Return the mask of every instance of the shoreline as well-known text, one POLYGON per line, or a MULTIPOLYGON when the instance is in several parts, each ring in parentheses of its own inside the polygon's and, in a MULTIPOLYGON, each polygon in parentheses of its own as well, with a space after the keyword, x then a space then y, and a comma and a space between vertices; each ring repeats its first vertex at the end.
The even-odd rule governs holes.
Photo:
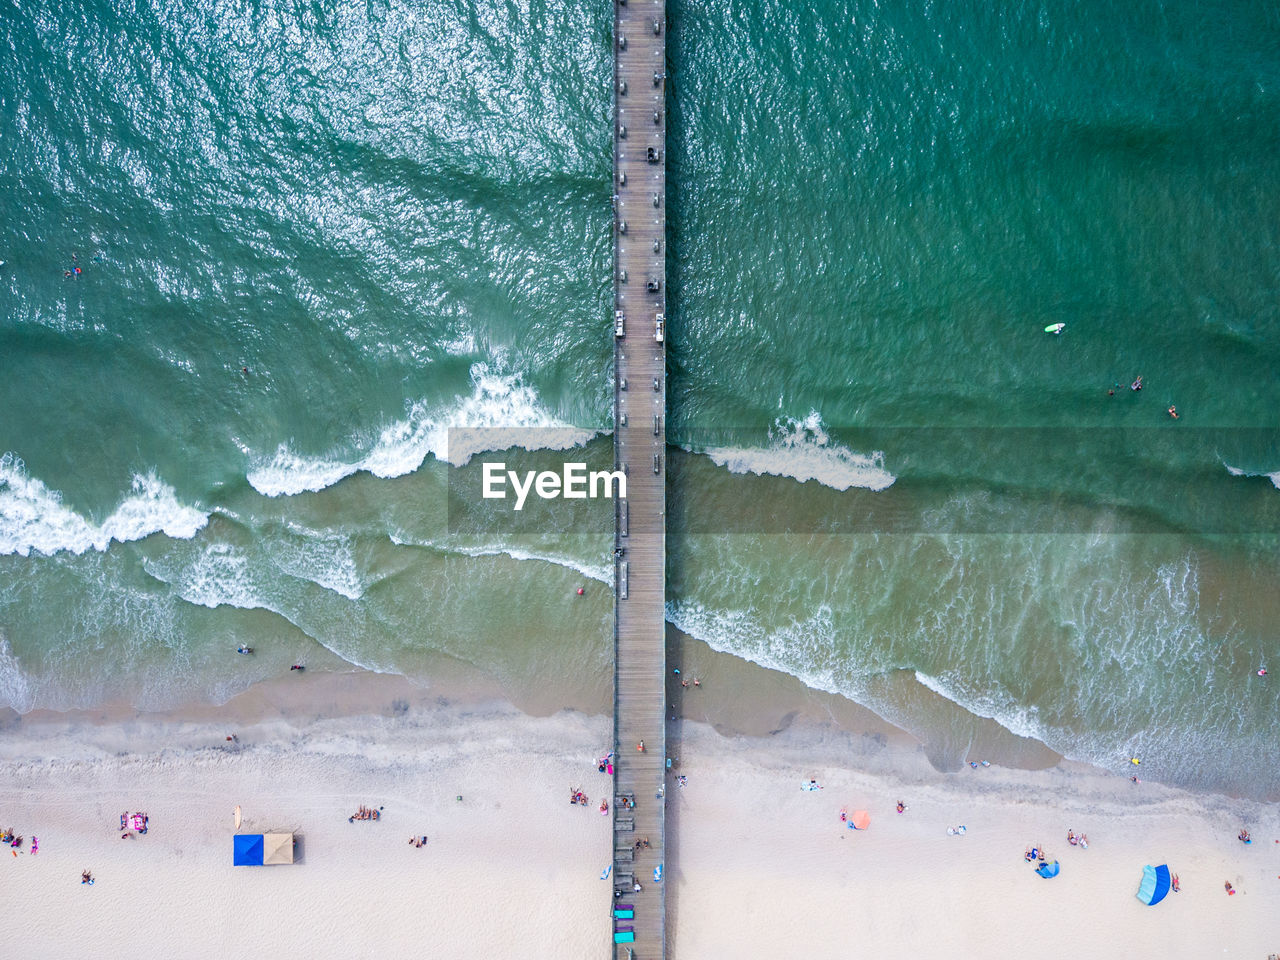
MULTIPOLYGON (((682 723, 704 723, 725 739, 776 737, 795 725, 830 726, 833 732, 874 739, 922 755, 939 774, 963 772, 969 759, 981 759, 1003 769, 1037 771, 1065 764, 1124 779, 1130 775, 1085 761, 1069 760, 1040 741, 1014 734, 993 720, 973 715, 904 675, 887 681, 909 689, 899 697, 905 711, 915 706, 947 721, 942 730, 910 730, 841 695, 809 687, 796 677, 714 649, 668 624, 668 661, 683 668, 681 676, 707 678, 699 688, 682 688, 676 675, 668 677, 668 706, 682 723)), ((339 671, 313 669, 300 676, 288 674, 255 683, 223 704, 194 700, 164 711, 145 711, 122 701, 66 711, 39 709, 20 715, 11 708, 0 709, 0 732, 61 728, 92 743, 113 725, 163 728, 166 736, 177 737, 201 724, 221 725, 229 734, 246 725, 273 723, 282 732, 308 722, 363 716, 395 717, 406 712, 504 703, 529 718, 546 718, 568 710, 595 717, 611 717, 611 691, 567 681, 555 687, 505 684, 480 668, 442 654, 433 659, 433 680, 427 684, 396 674, 381 674, 354 667, 339 671)), ((1275 804, 1280 798, 1163 783, 1142 769, 1142 780, 1201 797, 1275 804)))
MULTIPOLYGON (((24 941, 23 956, 57 958, 83 955, 91 938, 138 956, 396 955, 502 957, 518 942, 531 957, 590 956, 607 949, 610 885, 598 880, 610 857, 610 821, 593 808, 610 784, 593 766, 611 736, 609 718, 567 710, 536 718, 490 697, 440 703, 430 690, 401 709, 393 706, 407 682, 387 677, 364 690, 379 694, 370 710, 330 716, 266 715, 266 691, 255 691, 265 715, 239 725, 236 742, 225 742, 228 717, 34 718, 7 728, 0 805, 5 825, 40 838, 40 854, 6 858, 8 903, 40 937, 24 941), (245 832, 292 830, 301 836, 299 864, 250 870, 230 866, 232 809, 243 805, 245 832), (126 808, 151 815, 149 835, 121 842, 115 819, 126 808), (347 823, 359 803, 385 807, 379 823, 347 823), (593 798, 587 809, 565 803, 571 785, 593 798), (98 881, 90 891, 76 881, 87 866, 98 881), (421 850, 404 839, 420 833, 431 838, 421 850)), ((703 721, 680 721, 671 748, 677 758, 667 796, 669 936, 673 956, 778 957, 802 946, 808 956, 844 956, 851 937, 875 956, 905 956, 932 949, 962 958, 1001 955, 1026 946, 1028 918, 1046 935, 1060 929, 1062 941, 1036 945, 1043 957, 1110 957, 1117 941, 1138 939, 1169 956, 1267 955, 1267 919, 1280 905, 1280 811, 1273 805, 1141 784, 1067 760, 1041 770, 996 767, 943 774, 911 739, 797 715, 783 729, 728 736, 703 721), (1181 876, 1183 891, 1155 909, 1134 899, 1143 863, 1166 863, 1181 876), (1036 878, 1020 855, 1029 843, 1045 843, 1064 873, 1050 882, 1036 878), (871 812, 870 831, 849 832, 836 816, 842 806, 871 812), (1090 849, 1070 848, 1062 838, 1068 827, 1089 833, 1090 849), (945 923, 918 923, 923 902, 945 923), (1240 825, 1255 833, 1252 846, 1234 840, 1240 825), (946 834, 955 823, 967 825, 963 838, 946 834), (824 789, 799 789, 811 777, 824 789)))

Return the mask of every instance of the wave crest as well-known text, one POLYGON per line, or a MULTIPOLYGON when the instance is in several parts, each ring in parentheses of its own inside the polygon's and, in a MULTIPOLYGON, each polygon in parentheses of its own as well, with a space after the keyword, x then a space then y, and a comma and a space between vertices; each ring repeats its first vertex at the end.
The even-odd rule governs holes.
POLYGON ((179 502, 174 490, 151 473, 132 477, 131 492, 101 524, 96 524, 63 504, 61 492, 50 490, 41 480, 28 476, 23 461, 12 453, 6 453, 0 459, 0 555, 16 554, 27 557, 33 550, 46 556, 65 551, 79 555, 90 549, 104 552, 111 541, 124 542, 139 540, 159 531, 174 539, 190 539, 208 523, 209 514, 179 502))
POLYGON ((1223 464, 1231 476, 1237 477, 1241 476, 1252 477, 1267 477, 1277 489, 1280 489, 1280 470, 1269 472, 1251 472, 1241 468, 1238 468, 1224 462, 1223 464))
POLYGON ((429 456, 461 467, 478 453, 515 447, 566 450, 584 444, 595 435, 595 431, 573 427, 558 420, 544 408, 534 388, 524 383, 520 374, 496 374, 483 362, 472 365, 472 393, 441 410, 421 400, 411 405, 404 419, 386 426, 364 457, 351 461, 307 457, 296 453, 283 443, 271 458, 252 467, 246 477, 256 491, 270 498, 318 491, 362 470, 382 478, 392 478, 415 472, 429 456))
POLYGON ((878 491, 886 489, 897 479, 884 468, 884 452, 878 451, 868 454, 857 453, 832 442, 825 429, 819 413, 815 410, 803 419, 781 418, 770 428, 768 445, 762 448, 712 447, 703 451, 712 461, 734 473, 753 473, 760 475, 789 476, 803 483, 811 480, 840 491, 855 487, 878 491))

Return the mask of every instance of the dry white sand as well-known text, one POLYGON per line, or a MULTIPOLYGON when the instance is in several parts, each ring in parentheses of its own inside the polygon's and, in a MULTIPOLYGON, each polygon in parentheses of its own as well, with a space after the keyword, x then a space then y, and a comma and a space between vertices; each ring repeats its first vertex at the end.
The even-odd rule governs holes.
MULTIPOLYGON (((17 957, 289 957, 587 958, 610 956, 610 885, 599 879, 610 855, 610 823, 593 806, 609 785, 592 763, 611 734, 609 719, 568 713, 540 720, 494 705, 411 710, 403 717, 362 716, 312 721, 263 720, 237 728, 238 744, 225 743, 226 725, 139 719, 98 723, 25 722, 5 730, 0 768, 0 822, 41 841, 39 855, 0 856, 0 900, 11 923, 2 954, 17 957), (243 832, 291 830, 301 835, 300 864, 240 869, 231 865, 234 805, 244 810, 243 832), (117 818, 124 809, 146 811, 152 819, 148 836, 121 841, 117 818), (360 803, 385 807, 380 822, 347 822, 360 803), (590 810, 566 803, 573 784, 594 798, 590 810), (421 850, 408 844, 410 834, 431 837, 421 850), (83 868, 94 871, 94 887, 79 884, 83 868)), ((1280 819, 1275 806, 1199 796, 1067 764, 1037 773, 989 767, 946 776, 932 771, 919 752, 828 728, 796 727, 769 739, 728 738, 689 723, 676 749, 688 786, 669 788, 669 956, 678 958, 1013 957, 1236 957, 1261 960, 1280 946, 1280 819), (1134 898, 1144 863, 1166 863, 1180 875, 1183 890, 1153 908, 1134 898), (1030 842, 1043 842, 1063 866, 1059 878, 1040 880, 1021 856, 1030 842), (870 831, 850 832, 838 819, 841 806, 871 811, 870 831), (1088 851, 1066 844, 1067 827, 1089 834, 1088 851), (807 794, 799 784, 812 775, 825 789, 807 794), (1234 839, 1241 824, 1255 835, 1249 847, 1234 839), (946 835, 958 823, 968 827, 963 838, 946 835)))

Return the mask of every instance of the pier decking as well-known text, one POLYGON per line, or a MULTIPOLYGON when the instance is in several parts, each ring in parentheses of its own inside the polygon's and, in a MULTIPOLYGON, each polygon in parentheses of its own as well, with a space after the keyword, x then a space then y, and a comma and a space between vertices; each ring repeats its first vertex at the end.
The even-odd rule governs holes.
POLYGON ((615 0, 614 125, 615 457, 627 474, 627 500, 619 502, 615 537, 618 550, 615 609, 615 751, 613 860, 614 904, 628 904, 635 916, 613 921, 614 935, 632 933, 634 941, 615 943, 613 954, 619 960, 665 958, 665 880, 655 883, 655 869, 665 868, 666 659, 665 654, 665 410, 666 388, 665 339, 665 142, 665 0, 615 0))

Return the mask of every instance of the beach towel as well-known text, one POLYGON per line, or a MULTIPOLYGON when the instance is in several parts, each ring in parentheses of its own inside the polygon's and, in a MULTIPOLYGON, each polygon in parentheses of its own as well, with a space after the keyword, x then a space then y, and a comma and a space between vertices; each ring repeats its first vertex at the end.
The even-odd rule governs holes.
POLYGON ((603 870, 600 879, 603 880, 607 879, 611 872, 612 868, 612 863, 603 870))

